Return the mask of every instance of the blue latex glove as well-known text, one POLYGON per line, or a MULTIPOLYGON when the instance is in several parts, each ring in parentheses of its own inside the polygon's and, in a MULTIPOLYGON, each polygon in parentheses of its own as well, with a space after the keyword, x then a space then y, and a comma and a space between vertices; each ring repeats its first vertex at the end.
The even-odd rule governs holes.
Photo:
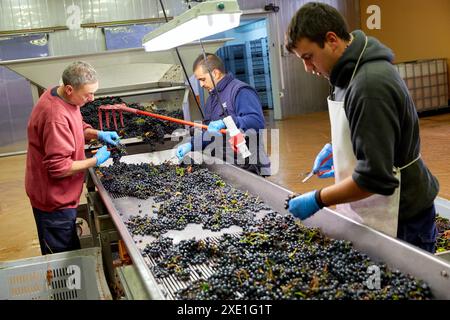
POLYGON ((98 139, 110 145, 116 146, 120 140, 119 135, 114 131, 98 131, 98 139))
POLYGON ((220 130, 225 128, 226 127, 224 121, 222 120, 217 120, 215 121, 211 121, 208 126, 208 131, 212 132, 216 132, 220 130))
POLYGON ((181 145, 177 148, 176 155, 179 159, 180 160, 182 160, 186 154, 190 152, 192 149, 192 144, 190 143, 186 143, 181 145))
POLYGON ((321 209, 316 199, 316 190, 296 197, 290 200, 288 209, 294 216, 303 220, 308 218, 321 209))
POLYGON ((102 146, 97 152, 95 155, 95 156, 97 159, 96 165, 98 166, 105 162, 105 161, 109 159, 110 155, 110 151, 108 151, 106 146, 102 146))
POLYGON ((334 177, 334 172, 332 152, 332 145, 328 143, 323 148, 316 157, 313 167, 313 172, 318 175, 319 178, 327 178, 334 177), (325 159, 330 156, 330 159, 327 160, 325 159))

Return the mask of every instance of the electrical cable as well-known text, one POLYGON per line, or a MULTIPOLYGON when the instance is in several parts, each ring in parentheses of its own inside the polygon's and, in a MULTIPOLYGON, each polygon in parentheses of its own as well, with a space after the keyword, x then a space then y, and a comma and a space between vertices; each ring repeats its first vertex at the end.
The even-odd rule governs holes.
MULTIPOLYGON (((176 53, 181 65, 186 78, 195 101, 199 111, 200 111, 202 117, 204 120, 204 114, 197 99, 188 75, 185 67, 180 54, 178 48, 175 47, 175 49, 176 53)), ((166 22, 168 22, 168 18, 162 0, 159 0, 161 6, 166 22)))
POLYGON ((211 69, 209 66, 209 65, 204 47, 202 42, 200 38, 199 41, 201 46, 204 62, 213 85, 213 87, 216 92, 219 103, 223 110, 225 117, 229 115, 228 112, 226 104, 222 103, 219 93, 219 92, 216 86, 214 79, 212 75, 211 69))

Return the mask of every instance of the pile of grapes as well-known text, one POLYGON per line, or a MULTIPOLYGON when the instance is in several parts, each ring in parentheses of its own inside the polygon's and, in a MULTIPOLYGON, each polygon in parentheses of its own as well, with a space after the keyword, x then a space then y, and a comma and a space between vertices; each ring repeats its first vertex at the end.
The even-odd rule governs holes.
POLYGON ((438 235, 436 245, 436 252, 440 252, 449 251, 450 249, 450 223, 449 219, 447 219, 441 216, 437 215, 436 218, 436 224, 438 231, 438 235))
POLYGON ((189 266, 201 264, 211 260, 214 265, 215 271, 211 278, 190 282, 187 288, 177 292, 178 299, 350 299, 430 299, 432 295, 426 283, 417 280, 396 270, 390 270, 383 264, 376 264, 365 255, 355 250, 350 242, 330 239, 322 235, 320 230, 307 228, 290 216, 284 216, 274 213, 270 213, 250 227, 240 236, 225 235, 217 242, 205 240, 192 240, 182 241, 176 245, 171 245, 171 239, 162 239, 146 247, 143 252, 153 257, 157 264, 154 268, 154 274, 158 277, 166 277, 171 273, 182 281, 189 280, 189 266), (371 267, 379 271, 379 282, 373 280, 371 267))
POLYGON ((263 202, 245 192, 239 190, 224 182, 221 177, 204 168, 197 165, 189 166, 178 166, 167 162, 160 165, 144 164, 132 164, 118 163, 112 166, 100 168, 102 184, 108 192, 120 195, 136 197, 142 199, 154 197, 156 202, 161 202, 158 209, 154 209, 154 215, 138 216, 132 216, 126 224, 133 235, 150 235, 157 237, 169 230, 182 230, 190 223, 203 224, 204 228, 216 231, 235 225, 243 227, 251 223, 255 218, 255 213, 264 210, 271 210, 263 202))
POLYGON ((176 298, 181 299, 390 299, 429 299, 433 297, 427 284, 395 270, 390 270, 383 264, 377 264, 364 254, 355 250, 350 242, 327 238, 317 229, 307 228, 291 216, 283 216, 273 211, 260 200, 225 183, 220 176, 199 166, 177 166, 166 162, 160 165, 116 163, 112 166, 99 168, 102 183, 108 192, 145 199, 152 197, 161 204, 146 215, 130 217, 126 224, 132 235, 152 235, 157 239, 146 246, 141 253, 151 256, 157 264, 151 268, 158 279, 171 275, 186 283, 187 287, 176 292, 176 298), (243 230, 242 234, 224 235, 218 239, 188 240, 174 244, 172 239, 161 236, 168 230, 183 230, 188 223, 200 223, 206 229, 219 230, 232 225, 239 225, 243 230), (215 271, 211 277, 193 281, 190 275, 191 266, 209 263, 215 271), (262 210, 268 210, 262 218, 255 214, 262 210))
MULTIPOLYGON (((150 117, 123 112, 123 117, 125 128, 118 128, 118 134, 123 138, 141 137, 143 141, 151 145, 163 143, 165 134, 171 134, 177 129, 182 128, 181 125, 171 122, 150 117)), ((84 105, 81 109, 83 120, 94 128, 99 130, 98 110, 98 106, 105 105, 124 103, 120 97, 107 97, 105 98, 97 99, 84 105)), ((153 110, 134 103, 126 105, 130 107, 141 110, 159 114, 179 119, 183 119, 183 115, 181 110, 173 111, 167 111, 163 109, 153 110)), ((115 130, 113 122, 112 112, 109 112, 110 124, 110 128, 106 128, 106 113, 102 111, 103 130, 115 130)), ((116 112, 117 125, 120 126, 119 114, 116 112)))

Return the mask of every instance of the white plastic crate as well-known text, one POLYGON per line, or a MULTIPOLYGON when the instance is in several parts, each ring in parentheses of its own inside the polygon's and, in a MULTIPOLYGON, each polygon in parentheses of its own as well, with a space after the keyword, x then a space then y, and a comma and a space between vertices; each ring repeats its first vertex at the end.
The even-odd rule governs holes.
POLYGON ((395 65, 400 75, 405 82, 415 103, 417 110, 420 111, 430 110, 448 106, 448 101, 449 97, 448 92, 447 63, 446 59, 435 59, 431 60, 422 60, 400 63, 395 65))
POLYGON ((111 299, 111 294, 104 276, 103 269, 101 252, 100 248, 96 247, 35 257, 0 263, 0 300, 100 300, 111 299))

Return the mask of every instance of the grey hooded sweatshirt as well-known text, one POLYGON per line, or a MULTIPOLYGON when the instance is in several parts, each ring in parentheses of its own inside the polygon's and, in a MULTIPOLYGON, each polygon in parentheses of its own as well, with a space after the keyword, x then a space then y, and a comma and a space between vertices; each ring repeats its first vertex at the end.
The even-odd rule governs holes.
MULTIPOLYGON (((420 150, 420 141, 418 117, 414 103, 404 82, 392 64, 393 56, 391 50, 383 45, 376 38, 368 37, 368 45, 362 57, 354 78, 350 83, 351 76, 364 46, 366 35, 361 31, 357 30, 352 33, 354 38, 352 42, 333 68, 330 77, 330 82, 334 88, 332 96, 333 101, 344 101, 345 112, 349 122, 353 151, 357 160, 356 167, 352 176, 357 185, 367 191, 383 195, 392 195, 399 182, 394 176, 393 167, 403 167, 418 157, 420 150)), ((419 215, 423 211, 431 207, 439 189, 438 181, 431 173, 421 158, 409 167, 401 171, 401 180, 399 221, 404 221, 419 215)))

